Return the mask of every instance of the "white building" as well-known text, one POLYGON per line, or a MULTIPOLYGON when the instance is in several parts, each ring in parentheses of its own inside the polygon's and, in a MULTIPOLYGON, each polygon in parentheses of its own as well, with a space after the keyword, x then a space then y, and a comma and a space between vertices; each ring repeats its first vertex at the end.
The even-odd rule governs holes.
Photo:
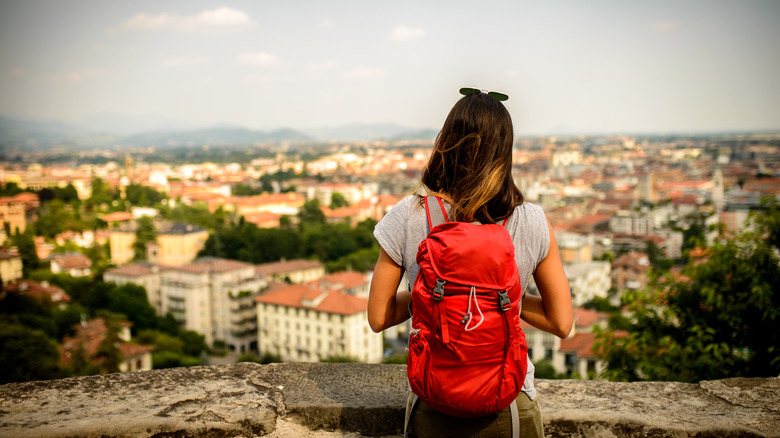
POLYGON ((605 261, 591 261, 589 262, 583 262, 567 263, 563 265, 570 287, 572 295, 572 302, 575 307, 580 307, 589 301, 597 297, 607 298, 609 290, 611 286, 611 266, 609 262, 605 261))
POLYGON ((334 283, 322 286, 318 281, 309 283, 283 286, 257 297, 258 345, 260 352, 278 354, 285 361, 317 361, 334 356, 351 357, 366 363, 377 363, 381 361, 383 349, 382 336, 371 331, 367 323, 367 299, 340 289, 331 288, 334 283))
POLYGON ((166 269, 160 273, 160 293, 163 314, 170 312, 186 329, 195 331, 205 336, 206 343, 211 345, 216 341, 221 341, 232 351, 243 352, 255 349, 257 332, 254 301, 264 283, 256 273, 254 265, 238 261, 209 257, 204 257, 186 265, 166 269))
POLYGON ((103 275, 104 281, 121 285, 130 283, 145 287, 148 300, 158 315, 163 316, 162 305, 160 291, 160 270, 158 266, 147 262, 140 262, 136 263, 132 263, 108 270, 103 275))
POLYGON ((596 326, 606 326, 608 314, 575 307, 574 312, 574 327, 568 337, 562 340, 556 336, 537 329, 521 321, 523 331, 525 332, 529 358, 535 363, 544 360, 548 360, 557 373, 565 374, 569 376, 577 375, 581 378, 588 379, 598 378, 605 368, 607 364, 597 358, 593 350, 595 339, 592 328, 596 326))

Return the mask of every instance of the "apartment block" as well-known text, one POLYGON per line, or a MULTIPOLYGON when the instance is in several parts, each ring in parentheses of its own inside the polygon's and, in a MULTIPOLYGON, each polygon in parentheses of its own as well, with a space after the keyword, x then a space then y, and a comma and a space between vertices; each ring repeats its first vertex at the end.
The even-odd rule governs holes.
POLYGON ((254 299, 265 284, 261 277, 257 275, 254 265, 238 261, 209 257, 204 257, 182 266, 168 268, 160 272, 160 291, 162 314, 169 313, 186 329, 195 331, 205 336, 207 344, 211 345, 216 341, 224 342, 231 351, 242 352, 256 349, 257 331, 254 299))
POLYGON ((146 262, 137 262, 128 264, 107 270, 103 275, 104 281, 121 285, 130 283, 145 287, 148 300, 159 316, 163 316, 160 288, 160 269, 157 265, 146 262))
POLYGON ((280 355, 284 361, 319 361, 325 358, 335 356, 349 356, 368 363, 377 363, 381 361, 383 348, 382 335, 373 333, 367 323, 367 298, 350 293, 342 289, 332 288, 334 283, 324 285, 318 281, 311 283, 282 286, 257 297, 258 346, 261 353, 268 352, 280 355))

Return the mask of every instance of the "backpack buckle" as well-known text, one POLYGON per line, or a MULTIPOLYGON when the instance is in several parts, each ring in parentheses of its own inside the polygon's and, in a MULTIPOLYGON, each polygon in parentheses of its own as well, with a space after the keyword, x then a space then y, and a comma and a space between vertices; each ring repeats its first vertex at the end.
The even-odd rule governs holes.
POLYGON ((435 301, 441 301, 443 300, 444 292, 444 286, 446 282, 443 280, 437 278, 435 286, 432 294, 435 301))
POLYGON ((503 290, 505 291, 500 291, 498 292, 499 302, 500 307, 503 312, 507 312, 511 307, 511 301, 508 295, 508 290, 503 290))

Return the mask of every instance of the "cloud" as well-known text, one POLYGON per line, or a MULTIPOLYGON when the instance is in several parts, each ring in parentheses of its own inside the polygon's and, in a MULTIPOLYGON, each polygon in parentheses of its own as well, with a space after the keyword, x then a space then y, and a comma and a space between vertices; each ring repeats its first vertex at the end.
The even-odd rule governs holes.
POLYGON ((416 39, 421 37, 425 35, 425 31, 420 28, 411 28, 404 25, 400 25, 393 30, 389 36, 392 39, 399 41, 408 41, 416 39))
POLYGON ((363 79, 366 78, 382 78, 385 74, 384 70, 377 68, 372 68, 360 66, 353 69, 342 72, 342 77, 347 78, 363 79))
POLYGON ((252 65, 259 66, 268 66, 278 64, 278 59, 273 55, 263 52, 250 52, 239 55, 237 59, 239 63, 252 65))
POLYGON ((175 57, 163 61, 162 65, 165 67, 187 67, 206 63, 208 59, 204 57, 175 57))
POLYGON ((651 27, 655 30, 660 31, 670 31, 679 28, 680 24, 676 22, 661 20, 651 23, 651 27))
POLYGON ((334 68, 338 66, 338 62, 334 60, 330 60, 323 62, 313 62, 306 66, 307 70, 318 71, 329 70, 334 68))
MULTIPOLYGON (((257 26, 247 13, 227 7, 220 7, 215 9, 203 11, 196 15, 186 16, 171 14, 150 15, 141 13, 130 18, 121 25, 120 29, 126 31, 146 31, 169 30, 185 33, 214 33, 247 30, 257 26)), ((113 28, 109 33, 114 33, 113 28)))

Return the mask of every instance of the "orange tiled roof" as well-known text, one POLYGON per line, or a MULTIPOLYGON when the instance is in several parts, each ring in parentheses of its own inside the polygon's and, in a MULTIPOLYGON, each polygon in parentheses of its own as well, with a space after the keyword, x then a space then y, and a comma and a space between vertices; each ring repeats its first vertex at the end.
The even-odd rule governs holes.
MULTIPOLYGON (((131 263, 119 267, 110 269, 106 271, 106 274, 118 275, 122 276, 133 277, 138 277, 154 273, 155 265, 148 263, 131 263)), ((159 270, 163 270, 163 267, 159 267, 159 270)))
POLYGON ((40 283, 28 280, 23 280, 21 281, 17 281, 4 285, 4 289, 9 292, 19 293, 31 296, 37 299, 47 299, 54 303, 67 303, 72 301, 71 297, 62 289, 56 286, 51 285, 46 282, 40 283))
POLYGON ((313 282, 306 285, 292 285, 272 290, 256 298, 257 303, 265 303, 298 308, 306 308, 328 313, 346 315, 351 315, 367 310, 367 299, 358 297, 334 290, 328 291, 321 291, 313 282), (325 298, 315 307, 310 307, 303 304, 303 300, 311 300, 322 294, 326 294, 325 298))
POLYGON ((213 272, 225 272, 249 268, 254 266, 252 264, 235 260, 212 257, 203 257, 182 266, 174 267, 170 267, 169 270, 173 270, 196 273, 213 272))
POLYGON ((333 285, 337 285, 344 289, 351 289, 368 283, 368 281, 362 273, 351 271, 342 271, 326 275, 321 279, 325 282, 333 285))
POLYGON ((595 334, 586 332, 584 333, 577 333, 572 337, 561 341, 560 347, 559 351, 571 352, 575 352, 578 357, 596 357, 592 350, 595 339, 595 334))
POLYGON ((92 264, 91 260, 83 254, 75 254, 73 255, 56 255, 52 258, 61 268, 65 270, 74 269, 78 269, 91 268, 92 264))
MULTIPOLYGON (((62 363, 69 364, 72 360, 72 353, 76 351, 82 344, 86 357, 94 356, 106 335, 107 330, 104 318, 95 318, 83 324, 75 324, 76 332, 73 337, 65 337, 60 347, 62 363)), ((119 346, 122 355, 126 360, 152 351, 154 347, 124 342, 120 342, 119 346)), ((131 323, 124 321, 119 323, 124 326, 130 326, 131 323)))
POLYGON ((256 265, 255 269, 258 274, 267 275, 281 274, 305 269, 322 268, 323 264, 321 262, 314 260, 296 259, 294 260, 284 260, 282 261, 256 265))
POLYGON ((589 309, 579 308, 574 308, 574 317, 575 323, 577 327, 587 327, 592 325, 597 322, 608 318, 608 314, 601 312, 594 311, 589 309))

